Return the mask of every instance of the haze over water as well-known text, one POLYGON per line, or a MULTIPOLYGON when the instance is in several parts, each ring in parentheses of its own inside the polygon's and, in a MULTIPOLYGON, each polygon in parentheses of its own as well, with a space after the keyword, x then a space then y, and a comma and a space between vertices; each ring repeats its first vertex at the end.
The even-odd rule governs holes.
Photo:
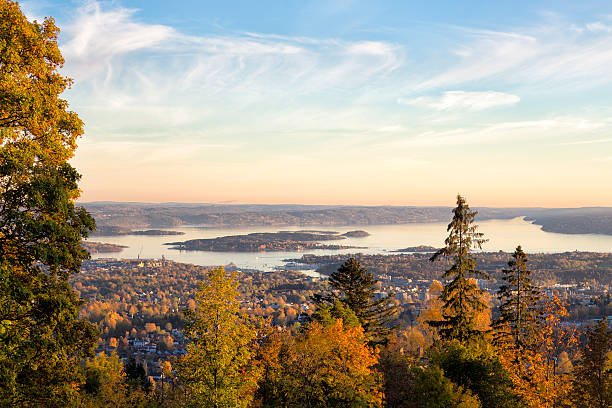
MULTIPOLYGON (((415 223, 411 224, 376 225, 354 225, 341 227, 315 226, 220 228, 192 227, 167 228, 168 230, 185 232, 183 236, 126 236, 92 237, 91 241, 111 243, 127 246, 122 252, 109 254, 93 254, 91 258, 121 258, 125 259, 144 258, 161 258, 162 255, 171 260, 199 265, 225 265, 233 263, 239 267, 266 270, 272 270, 283 266, 285 259, 299 258, 306 253, 320 255, 350 253, 387 254, 391 251, 412 246, 425 245, 441 247, 447 234, 446 229, 447 223, 415 223), (303 230, 313 229, 343 232, 354 230, 365 230, 372 235, 362 238, 351 238, 335 241, 326 241, 322 243, 367 247, 362 249, 334 250, 310 250, 302 252, 262 252, 250 253, 230 252, 184 251, 173 250, 163 243, 194 239, 246 234, 253 232, 276 232, 282 230, 303 230)), ((541 231, 540 226, 524 221, 521 217, 510 220, 491 220, 478 222, 479 230, 490 240, 482 248, 486 251, 513 251, 519 243, 527 253, 551 253, 573 251, 611 252, 612 248, 612 236, 593 234, 570 235, 541 231)))

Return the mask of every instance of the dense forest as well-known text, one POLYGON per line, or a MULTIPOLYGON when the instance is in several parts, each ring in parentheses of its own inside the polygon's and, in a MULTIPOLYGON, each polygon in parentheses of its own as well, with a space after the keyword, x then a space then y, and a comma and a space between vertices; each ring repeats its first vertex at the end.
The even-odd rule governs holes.
POLYGON ((549 407, 604 408, 612 406, 612 332, 605 317, 580 326, 570 322, 567 302, 554 291, 544 291, 533 277, 534 265, 519 245, 496 277, 499 284, 494 298, 481 288, 491 279, 475 253, 486 240, 475 224, 476 212, 458 195, 445 244, 426 261, 439 266, 438 280, 431 282, 422 310, 415 319, 401 319, 410 300, 397 298, 356 258, 345 259, 324 281, 293 274, 199 268, 162 261, 137 261, 129 268, 96 264, 88 269, 82 240, 95 230, 95 219, 84 209, 77 206, 80 174, 70 164, 84 124, 60 96, 72 82, 60 73, 63 61, 57 42, 59 31, 51 17, 40 23, 28 21, 16 1, 0 0, 0 407, 384 407, 431 408, 441 407, 549 407), (161 356, 151 368, 146 354, 161 356))

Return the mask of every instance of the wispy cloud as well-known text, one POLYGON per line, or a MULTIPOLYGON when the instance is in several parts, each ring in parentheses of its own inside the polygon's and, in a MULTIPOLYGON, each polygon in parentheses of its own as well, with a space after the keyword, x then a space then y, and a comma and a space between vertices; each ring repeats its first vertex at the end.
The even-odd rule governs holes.
POLYGON ((602 138, 600 139, 579 140, 560 143, 558 144, 563 145, 584 145, 595 144, 606 143, 610 143, 612 142, 612 138, 602 138))
POLYGON ((78 79, 84 79, 101 71, 110 69, 109 64, 114 57, 141 50, 151 49, 178 35, 176 31, 169 27, 161 25, 154 25, 139 23, 133 20, 135 10, 123 8, 116 8, 109 10, 103 10, 98 2, 88 2, 78 10, 74 20, 64 28, 69 41, 62 43, 61 49, 64 56, 69 62, 68 67, 72 74, 78 76, 78 79))
MULTIPOLYGON (((300 112, 326 111, 313 105, 334 94, 353 93, 354 98, 370 91, 374 84, 399 69, 405 60, 403 46, 381 41, 349 41, 331 38, 323 39, 251 33, 237 33, 202 35, 186 35, 169 26, 150 24, 139 21, 135 10, 89 2, 75 13, 73 20, 64 25, 62 33, 62 51, 67 61, 64 71, 76 81, 69 99, 76 102, 87 120, 89 136, 96 137, 111 129, 113 134, 128 133, 131 128, 142 134, 148 129, 163 128, 169 133, 182 134, 186 127, 202 126, 214 131, 222 126, 233 128, 238 116, 242 124, 256 122, 258 127, 280 122, 275 118, 281 113, 294 118, 293 126, 312 127, 312 121, 324 122, 316 117, 300 116, 300 112)), ((352 115, 352 106, 322 115, 339 118, 352 115)), ((246 125, 251 133, 254 127, 246 125)), ((339 126, 329 123, 324 126, 339 126)))
POLYGON ((537 39, 531 35, 483 30, 462 30, 468 36, 460 36, 468 41, 456 45, 451 51, 459 60, 457 64, 444 72, 437 74, 418 85, 419 89, 449 86, 465 83, 503 73, 522 64, 539 55, 542 51, 537 39))
POLYGON ((412 133, 406 132, 405 137, 400 140, 396 140, 382 143, 389 146, 406 147, 446 146, 478 144, 480 145, 497 144, 508 142, 517 143, 522 141, 532 144, 539 140, 554 140, 575 138, 584 132, 596 129, 609 129, 609 124, 602 121, 593 121, 578 117, 558 117, 546 119, 521 121, 513 121, 485 124, 478 124, 468 127, 459 127, 449 130, 430 130, 418 133, 412 133))
POLYGON ((461 110, 478 111, 501 106, 513 105, 519 102, 520 98, 515 95, 499 92, 490 91, 480 92, 454 91, 447 91, 440 97, 421 97, 409 99, 399 98, 397 103, 414 106, 422 106, 442 111, 458 109, 461 110))
POLYGON ((479 81, 493 81, 499 85, 543 86, 549 87, 553 82, 564 88, 572 86, 587 88, 596 86, 603 83, 611 83, 612 79, 608 74, 612 68, 612 24, 598 21, 582 25, 575 25, 543 22, 537 25, 527 26, 508 32, 455 28, 457 39, 449 50, 450 64, 441 67, 436 73, 417 84, 419 90, 434 88, 454 87, 479 81))
POLYGON ((295 194, 307 195, 320 190, 320 180, 334 174, 354 186, 375 185, 386 179, 390 187, 384 194, 397 190, 397 176, 424 181, 451 168, 441 157, 458 149, 475 159, 486 150, 490 166, 512 170, 514 163, 508 151, 519 148, 523 160, 539 163, 574 150, 579 151, 582 162, 591 160, 605 143, 612 142, 610 114, 602 104, 605 93, 594 99, 582 91, 612 82, 612 33, 610 21, 600 17, 587 24, 562 24, 557 21, 527 21, 525 25, 488 30, 461 27, 437 26, 444 36, 421 39, 397 29, 392 34, 364 30, 337 37, 325 32, 295 36, 242 30, 238 22, 233 31, 219 26, 187 35, 180 27, 151 23, 141 17, 140 11, 122 7, 119 2, 87 2, 62 23, 61 48, 67 62, 63 71, 76 80, 66 97, 86 123, 86 135, 74 161, 89 183, 115 189, 113 180, 127 178, 134 187, 154 178, 170 191, 191 191, 191 185, 201 183, 209 192, 257 190, 263 197, 271 191, 294 201, 285 186, 291 185, 295 194), (585 146, 577 149, 561 148, 560 144, 585 146), (407 105, 425 109, 406 109, 407 105), (310 183, 307 191, 301 183, 310 183))

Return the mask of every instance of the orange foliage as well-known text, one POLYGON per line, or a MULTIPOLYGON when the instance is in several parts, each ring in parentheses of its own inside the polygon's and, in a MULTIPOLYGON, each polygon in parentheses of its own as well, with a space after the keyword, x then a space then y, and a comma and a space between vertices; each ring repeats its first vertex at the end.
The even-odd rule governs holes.
POLYGON ((549 297, 545 298, 543 305, 543 315, 535 334, 534 342, 537 346, 533 350, 524 349, 520 350, 506 349, 501 352, 502 361, 510 373, 518 394, 522 396, 527 406, 535 408, 552 408, 566 402, 571 385, 569 376, 562 374, 557 362, 557 357, 563 351, 571 351, 577 344, 575 329, 562 324, 561 320, 569 315, 564 303, 556 293, 549 297))

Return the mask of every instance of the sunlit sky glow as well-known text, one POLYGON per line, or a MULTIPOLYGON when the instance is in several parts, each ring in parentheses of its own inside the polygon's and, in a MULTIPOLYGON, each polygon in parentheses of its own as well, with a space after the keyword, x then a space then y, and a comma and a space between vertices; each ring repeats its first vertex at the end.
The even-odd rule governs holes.
POLYGON ((495 206, 612 206, 612 4, 608 1, 429 1, 425 2, 371 1, 114 1, 110 2, 37 0, 22 3, 23 11, 33 20, 52 15, 61 29, 60 42, 65 61, 64 73, 76 81, 65 97, 87 125, 73 163, 83 175, 81 200, 348 204, 451 205, 458 191, 467 196, 471 204, 495 206))

